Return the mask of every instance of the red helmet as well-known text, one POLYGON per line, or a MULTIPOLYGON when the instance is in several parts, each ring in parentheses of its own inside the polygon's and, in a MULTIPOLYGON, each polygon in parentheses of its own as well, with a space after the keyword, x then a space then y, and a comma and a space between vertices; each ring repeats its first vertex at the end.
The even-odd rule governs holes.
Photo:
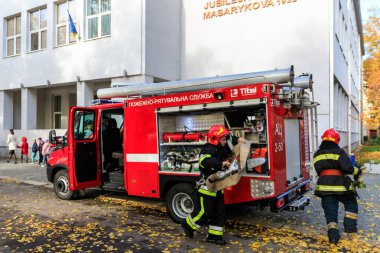
POLYGON ((322 136, 322 141, 331 141, 337 143, 335 144, 339 144, 340 140, 340 136, 338 132, 334 129, 333 128, 326 130, 322 136))
POLYGON ((224 136, 229 135, 229 133, 227 129, 224 126, 220 125, 216 125, 212 127, 211 127, 208 133, 208 141, 209 143, 214 145, 218 145, 219 143, 220 138, 224 136))

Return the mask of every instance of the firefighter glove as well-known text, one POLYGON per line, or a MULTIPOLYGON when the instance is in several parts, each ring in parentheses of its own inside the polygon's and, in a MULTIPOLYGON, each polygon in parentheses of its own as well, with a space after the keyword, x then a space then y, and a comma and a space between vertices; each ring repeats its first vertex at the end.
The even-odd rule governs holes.
POLYGON ((350 189, 353 181, 352 180, 349 176, 345 176, 344 181, 344 185, 347 190, 351 190, 350 189))
POLYGON ((363 173, 363 171, 360 167, 358 170, 358 172, 354 177, 355 180, 359 178, 363 173))
POLYGON ((366 184, 363 182, 358 182, 357 187, 360 188, 366 188, 366 184))

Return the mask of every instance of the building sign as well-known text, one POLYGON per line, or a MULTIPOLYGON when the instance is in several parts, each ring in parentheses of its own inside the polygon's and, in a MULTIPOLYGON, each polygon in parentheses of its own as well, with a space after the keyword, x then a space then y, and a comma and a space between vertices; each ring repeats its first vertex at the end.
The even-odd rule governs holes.
POLYGON ((205 1, 203 8, 203 19, 206 20, 216 18, 224 17, 229 15, 240 14, 244 13, 257 11, 261 9, 274 8, 287 5, 295 3, 300 0, 258 0, 260 1, 254 0, 215 0, 213 1, 205 1))

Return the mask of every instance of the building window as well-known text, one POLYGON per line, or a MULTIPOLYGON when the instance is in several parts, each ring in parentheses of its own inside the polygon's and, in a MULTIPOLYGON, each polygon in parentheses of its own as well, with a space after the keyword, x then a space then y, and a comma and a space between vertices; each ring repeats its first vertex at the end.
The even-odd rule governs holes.
POLYGON ((91 39, 111 35, 111 0, 87 0, 87 39, 91 39))
POLYGON ((30 35, 29 40, 30 38, 30 51, 40 50, 42 49, 46 49, 47 41, 47 10, 46 8, 42 8, 36 11, 30 12, 30 35))
POLYGON ((53 112, 54 124, 53 124, 55 129, 60 129, 61 127, 61 113, 62 115, 61 108, 61 96, 53 96, 53 106, 54 110, 53 112))
POLYGON ((7 30, 6 35, 7 33, 6 40, 6 56, 20 55, 21 51, 21 16, 17 16, 6 20, 6 26, 7 30))
POLYGON ((75 26, 77 26, 76 17, 76 9, 75 2, 74 0, 70 0, 57 4, 57 10, 56 31, 56 42, 57 46, 65 45, 76 42, 76 39, 73 34, 70 34, 70 25, 68 15, 68 10, 75 26))

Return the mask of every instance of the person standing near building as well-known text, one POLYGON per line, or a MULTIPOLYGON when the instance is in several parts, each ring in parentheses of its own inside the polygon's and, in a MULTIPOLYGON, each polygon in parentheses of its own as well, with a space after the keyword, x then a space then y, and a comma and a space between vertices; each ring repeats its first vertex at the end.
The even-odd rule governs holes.
POLYGON ((37 142, 39 155, 38 165, 42 165, 43 161, 43 153, 42 155, 43 144, 44 144, 41 137, 38 138, 38 144, 37 142))
POLYGON ((14 131, 13 129, 9 129, 10 133, 8 134, 7 141, 8 146, 9 150, 9 157, 7 161, 7 163, 9 163, 12 157, 13 155, 14 157, 14 162, 16 165, 17 161, 17 157, 15 153, 15 152, 17 145, 17 138, 14 133, 14 131))
MULTIPOLYGON (((227 141, 229 134, 228 130, 224 126, 216 125, 211 127, 208 133, 208 143, 204 145, 200 153, 199 165, 201 173, 201 181, 205 182, 201 184, 197 192, 197 202, 195 205, 194 211, 181 222, 181 225, 187 237, 192 238, 194 235, 194 231, 209 221, 207 242, 225 246, 226 242, 223 238, 225 215, 224 195, 222 190, 215 192, 209 191, 205 183, 209 176, 225 169, 229 167, 230 163, 228 159, 232 153, 227 141)), ((245 143, 246 139, 233 136, 232 139, 232 144, 235 145, 239 142, 245 143)))
POLYGON ((36 139, 31 140, 33 141, 32 148, 32 154, 31 161, 32 159, 31 163, 34 164, 38 164, 37 154, 38 150, 38 144, 36 143, 36 139))
POLYGON ((46 139, 43 145, 42 150, 43 160, 43 164, 40 166, 43 167, 47 166, 47 162, 50 154, 51 152, 51 147, 48 139, 46 139))
POLYGON ((29 146, 27 142, 27 138, 26 137, 22 137, 22 142, 20 146, 16 146, 21 149, 21 155, 20 162, 23 163, 23 158, 25 155, 26 159, 26 162, 28 162, 28 152, 29 146))
POLYGON ((339 201, 343 204, 345 209, 344 226, 345 233, 357 233, 358 205, 353 186, 353 182, 348 174, 358 177, 362 172, 361 168, 354 167, 345 151, 339 147, 340 137, 339 133, 333 129, 327 129, 322 136, 322 142, 314 157, 314 166, 319 177, 317 183, 315 194, 316 196, 321 197, 321 203, 325 214, 328 231, 327 231, 329 242, 336 244, 339 242, 340 236, 338 226, 338 217, 339 201))

